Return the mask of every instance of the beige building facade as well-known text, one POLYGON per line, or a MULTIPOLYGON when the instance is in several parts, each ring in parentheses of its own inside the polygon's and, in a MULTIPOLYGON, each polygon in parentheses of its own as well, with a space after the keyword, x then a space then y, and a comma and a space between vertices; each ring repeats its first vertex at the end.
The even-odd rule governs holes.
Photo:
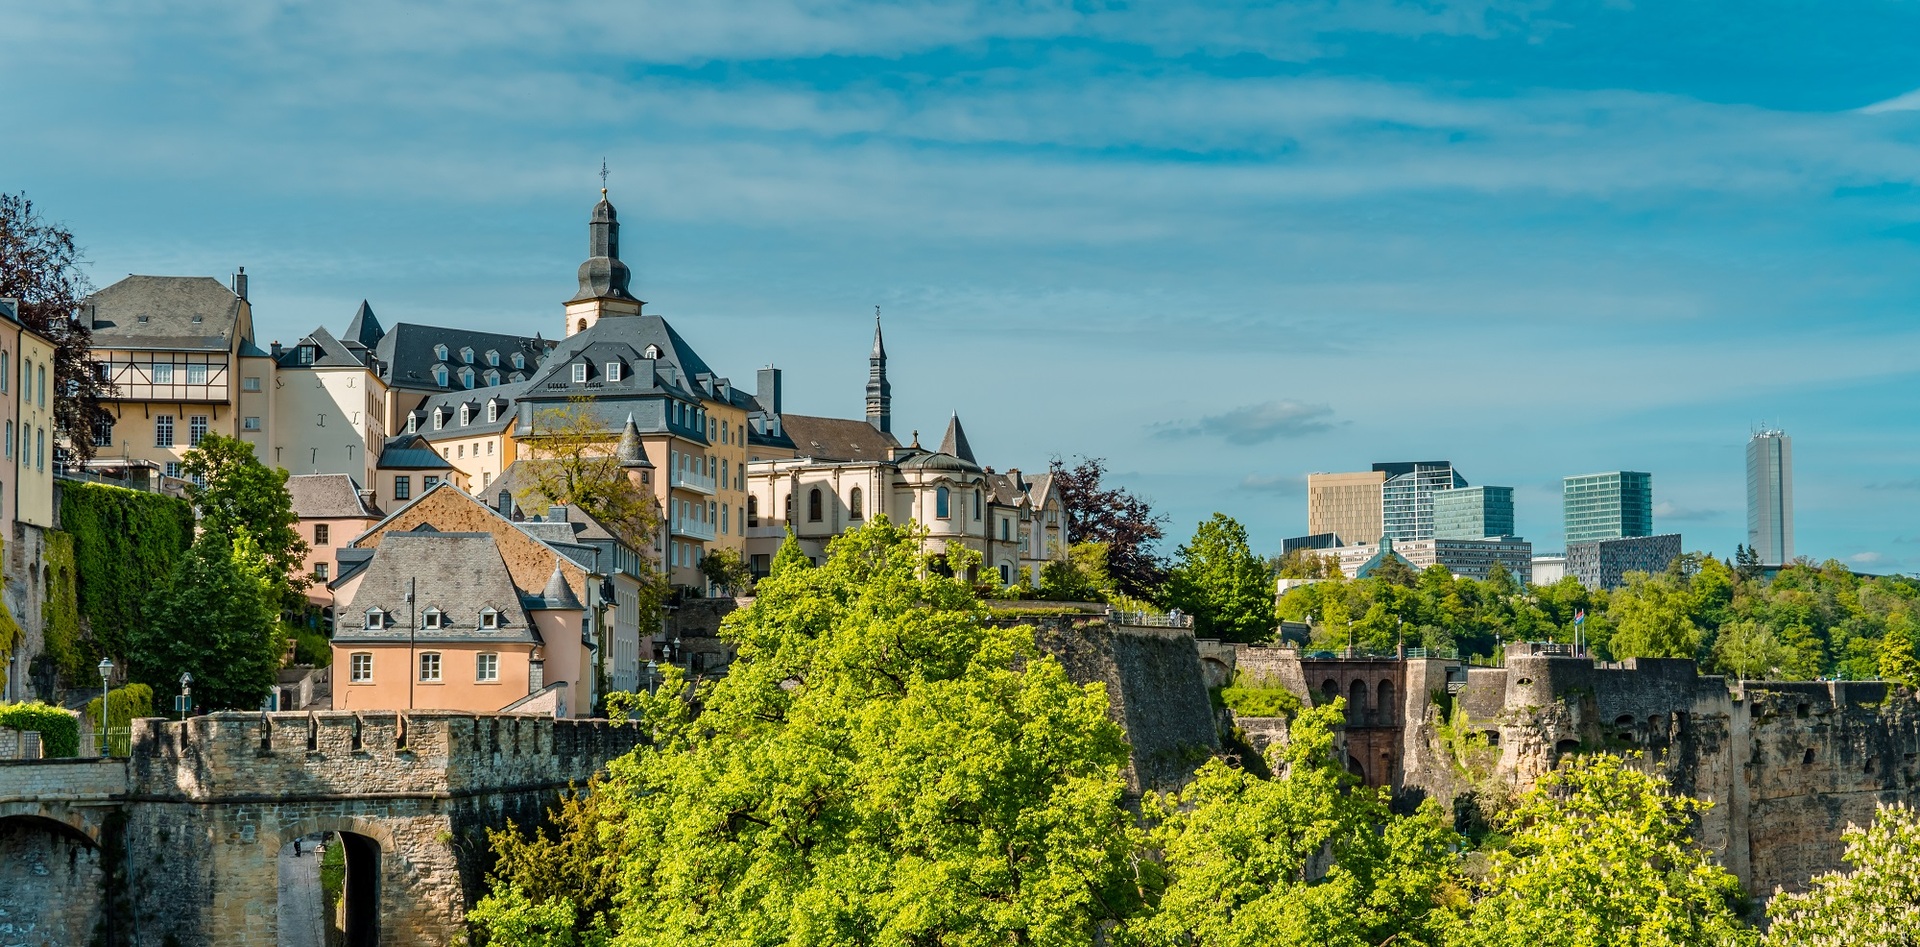
POLYGON ((1376 543, 1384 532, 1382 491, 1387 475, 1379 470, 1343 473, 1309 473, 1307 481, 1309 534, 1336 533, 1341 543, 1350 545, 1376 543))

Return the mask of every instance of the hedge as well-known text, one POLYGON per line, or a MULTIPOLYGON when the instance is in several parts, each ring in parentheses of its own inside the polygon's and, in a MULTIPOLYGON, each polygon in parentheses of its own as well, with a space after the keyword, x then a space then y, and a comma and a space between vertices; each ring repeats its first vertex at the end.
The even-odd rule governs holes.
POLYGON ((0 728, 34 731, 41 734, 43 755, 47 757, 75 757, 79 751, 79 726, 77 717, 66 710, 39 702, 0 704, 0 728))
MULTIPOLYGON (((49 564, 54 570, 54 591, 65 592, 64 583, 72 580, 78 616, 85 618, 93 641, 75 646, 62 662, 71 682, 80 680, 103 653, 125 655, 128 632, 144 623, 146 604, 163 592, 175 566, 194 539, 195 520, 191 505, 179 498, 99 484, 68 482, 61 484, 60 514, 63 532, 71 536, 71 551, 55 550, 49 542, 49 564), (61 575, 61 566, 70 563, 72 576, 61 575)), ((53 614, 50 604, 50 626, 65 617, 53 614)))
MULTIPOLYGON (((112 755, 125 756, 130 754, 130 723, 135 719, 154 716, 152 689, 147 684, 134 683, 112 690, 109 702, 108 721, 109 741, 112 755)), ((95 697, 87 704, 86 717, 97 730, 101 716, 101 698, 95 697)))

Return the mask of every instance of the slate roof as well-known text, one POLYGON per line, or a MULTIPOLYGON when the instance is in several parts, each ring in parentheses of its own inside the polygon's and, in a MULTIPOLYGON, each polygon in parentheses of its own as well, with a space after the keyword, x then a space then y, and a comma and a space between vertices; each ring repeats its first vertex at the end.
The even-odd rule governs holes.
POLYGON ((558 342, 532 378, 532 390, 539 391, 547 384, 561 386, 572 393, 580 390, 571 380, 571 364, 584 360, 589 364, 589 381, 617 389, 646 390, 662 387, 692 395, 703 393, 698 383, 702 376, 716 380, 718 376, 664 318, 657 315, 605 315, 587 329, 558 342), (622 361, 625 377, 619 382, 606 382, 602 375, 606 361, 622 361), (651 376, 640 370, 650 347, 656 352, 651 376))
POLYGON ((787 414, 781 416, 783 431, 799 454, 818 460, 843 461, 886 461, 900 444, 892 435, 878 430, 866 421, 787 414))
POLYGON ((419 434, 401 434, 389 439, 384 446, 377 464, 378 469, 402 470, 425 470, 454 469, 453 465, 432 448, 425 437, 419 434))
POLYGON ((282 368, 362 367, 364 363, 363 357, 338 340, 325 327, 317 327, 313 332, 303 338, 292 347, 283 349, 277 360, 277 365, 282 368), (300 362, 300 348, 311 345, 315 350, 312 362, 300 362))
POLYGON ((310 474, 289 476, 285 486, 292 500, 292 511, 301 519, 349 518, 378 518, 384 515, 377 507, 362 500, 359 485, 351 476, 344 474, 310 474))
POLYGON ((374 349, 382 377, 390 386, 412 389, 442 390, 487 387, 485 376, 489 368, 498 371, 503 382, 523 381, 536 369, 545 357, 548 345, 540 336, 525 337, 452 328, 401 323, 382 335, 374 349), (464 385, 458 371, 462 368, 472 368, 475 384, 464 385), (441 366, 448 368, 448 384, 440 385, 433 370, 441 366), (514 369, 511 359, 516 352, 524 357, 525 369, 514 369), (500 365, 488 365, 484 356, 487 351, 497 352, 500 365), (473 349, 473 361, 469 363, 460 358, 463 347, 473 349), (438 344, 446 346, 447 358, 442 360, 435 349, 438 344))
POLYGON ((431 440, 497 434, 512 427, 515 417, 514 404, 527 389, 528 383, 522 382, 462 391, 451 391, 428 397, 412 414, 417 420, 417 434, 431 440), (495 400, 501 401, 500 412, 493 422, 486 421, 486 404, 495 400), (435 430, 432 423, 432 413, 436 410, 444 411, 442 428, 435 430), (463 403, 470 408, 469 423, 461 425, 459 408, 463 403))
POLYGON ((574 504, 559 506, 566 519, 556 524, 551 519, 553 507, 523 508, 518 495, 528 484, 522 481, 532 467, 544 461, 519 459, 503 470, 477 498, 499 513, 498 497, 502 491, 508 494, 510 505, 504 515, 523 527, 543 525, 529 522, 533 517, 541 517, 558 528, 539 532, 528 530, 542 540, 575 543, 590 541, 622 542, 599 521, 574 504))
POLYGON ((227 351, 237 326, 242 300, 219 281, 210 277, 174 277, 131 275, 89 296, 94 346, 102 348, 128 348, 227 351))
POLYGON ((362 349, 373 350, 385 333, 367 300, 363 299, 344 334, 344 342, 350 346, 357 346, 362 349))
POLYGON ((457 642, 541 643, 541 637, 528 619, 521 591, 515 587, 492 534, 415 531, 384 534, 354 594, 353 600, 340 612, 334 640, 343 644, 386 641, 457 642), (440 629, 406 627, 429 608, 438 609, 451 627, 440 629), (388 613, 399 628, 364 629, 365 612, 375 606, 388 613), (480 611, 490 607, 500 614, 501 629, 479 629, 480 611), (410 580, 416 599, 410 604, 406 599, 410 580))
POLYGON ((941 445, 940 451, 968 462, 978 464, 956 412, 952 416, 941 445))

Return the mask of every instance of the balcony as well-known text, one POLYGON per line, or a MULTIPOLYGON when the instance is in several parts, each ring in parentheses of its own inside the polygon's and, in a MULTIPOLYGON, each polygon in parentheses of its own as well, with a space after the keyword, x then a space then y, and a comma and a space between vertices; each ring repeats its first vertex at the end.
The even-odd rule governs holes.
POLYGON ((670 525, 670 532, 672 536, 710 542, 716 540, 716 527, 712 522, 703 522, 691 519, 675 519, 670 525))
POLYGON ((669 484, 674 488, 687 490, 709 496, 714 495, 716 491, 715 478, 692 472, 675 469, 669 472, 669 484))

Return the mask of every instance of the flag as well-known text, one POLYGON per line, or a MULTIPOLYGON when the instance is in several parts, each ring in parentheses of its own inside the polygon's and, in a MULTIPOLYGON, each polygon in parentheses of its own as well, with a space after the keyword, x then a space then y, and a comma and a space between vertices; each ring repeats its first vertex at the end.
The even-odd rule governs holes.
POLYGON ((1586 617, 1584 609, 1579 609, 1573 619, 1576 624, 1583 624, 1586 617))

